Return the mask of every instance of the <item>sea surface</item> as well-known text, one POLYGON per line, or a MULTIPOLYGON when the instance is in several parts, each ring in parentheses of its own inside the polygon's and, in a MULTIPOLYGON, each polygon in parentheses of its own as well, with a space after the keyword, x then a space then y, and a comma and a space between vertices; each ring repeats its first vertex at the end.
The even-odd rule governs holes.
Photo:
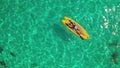
POLYGON ((120 0, 0 0, 0 68, 120 68, 120 0), (87 40, 83 40, 75 35, 62 24, 61 20, 63 20, 64 16, 70 17, 72 19, 76 21, 85 28, 88 33, 91 39, 87 40))

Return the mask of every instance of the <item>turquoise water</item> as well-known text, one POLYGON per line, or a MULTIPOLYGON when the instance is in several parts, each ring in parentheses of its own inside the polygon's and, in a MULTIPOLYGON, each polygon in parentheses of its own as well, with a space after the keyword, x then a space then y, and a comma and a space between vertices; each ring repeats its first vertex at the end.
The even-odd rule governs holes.
POLYGON ((120 1, 118 0, 10 0, 0 0, 0 53, 0 68, 5 68, 3 67, 10 68, 119 68, 120 66, 120 13, 120 1), (83 26, 89 34, 90 36, 90 40, 83 40, 80 38, 76 36, 65 27, 61 22, 61 21, 65 15, 73 19, 83 26), (117 59, 117 64, 114 63, 112 56, 115 53, 119 54, 118 55, 116 59, 117 59), (5 64, 4 66, 2 63, 3 61, 5 64))

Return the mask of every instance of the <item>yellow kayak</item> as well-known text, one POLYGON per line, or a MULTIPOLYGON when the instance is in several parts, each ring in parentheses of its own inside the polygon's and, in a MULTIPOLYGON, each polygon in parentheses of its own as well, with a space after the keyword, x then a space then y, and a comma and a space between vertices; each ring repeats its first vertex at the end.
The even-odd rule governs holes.
POLYGON ((73 20, 65 16, 64 19, 62 20, 62 23, 72 32, 76 35, 82 38, 82 39, 85 39, 88 40, 89 39, 89 36, 86 30, 82 26, 73 20), (75 27, 73 27, 74 25, 75 27), (72 24, 72 27, 71 27, 72 24), (76 27, 76 28, 75 27, 76 27))

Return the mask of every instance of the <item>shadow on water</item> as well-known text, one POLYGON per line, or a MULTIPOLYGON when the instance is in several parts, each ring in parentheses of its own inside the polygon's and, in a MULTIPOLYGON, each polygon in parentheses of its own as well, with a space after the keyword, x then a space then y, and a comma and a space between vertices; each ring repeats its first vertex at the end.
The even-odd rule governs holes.
POLYGON ((119 44, 119 40, 113 40, 113 41, 108 43, 109 46, 118 46, 119 44))
POLYGON ((73 39, 73 37, 69 34, 67 34, 69 33, 65 31, 62 27, 57 24, 54 24, 53 26, 54 34, 66 41, 69 41, 73 39))
POLYGON ((118 59, 117 61, 118 57, 118 52, 116 51, 111 55, 113 60, 114 64, 118 64, 118 59))

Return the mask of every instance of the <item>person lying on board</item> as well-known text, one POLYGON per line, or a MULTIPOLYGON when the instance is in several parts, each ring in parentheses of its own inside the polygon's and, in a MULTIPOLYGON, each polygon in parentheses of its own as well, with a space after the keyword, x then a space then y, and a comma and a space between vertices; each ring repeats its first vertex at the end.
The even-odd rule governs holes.
POLYGON ((69 20, 69 24, 65 24, 70 27, 70 28, 75 30, 75 26, 76 26, 74 23, 69 20))
POLYGON ((69 23, 65 25, 67 25, 68 26, 78 34, 81 36, 82 32, 80 28, 78 28, 80 27, 76 25, 76 24, 69 20, 69 23))

